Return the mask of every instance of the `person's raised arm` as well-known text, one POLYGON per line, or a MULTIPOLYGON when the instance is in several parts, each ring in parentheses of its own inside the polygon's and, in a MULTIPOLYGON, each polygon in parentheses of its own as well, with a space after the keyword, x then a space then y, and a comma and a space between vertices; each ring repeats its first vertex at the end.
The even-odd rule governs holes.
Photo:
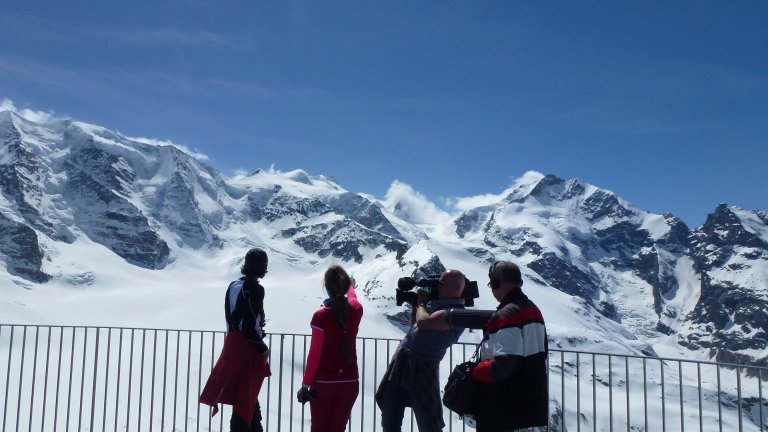
POLYGON ((426 307, 427 295, 422 291, 418 291, 418 297, 419 299, 415 308, 415 312, 414 321, 420 330, 425 330, 446 331, 450 329, 450 326, 444 321, 445 311, 441 310, 430 313, 426 307))
POLYGON ((358 300, 356 294, 355 288, 355 284, 350 284, 346 294, 349 302, 349 300, 359 301, 358 300))

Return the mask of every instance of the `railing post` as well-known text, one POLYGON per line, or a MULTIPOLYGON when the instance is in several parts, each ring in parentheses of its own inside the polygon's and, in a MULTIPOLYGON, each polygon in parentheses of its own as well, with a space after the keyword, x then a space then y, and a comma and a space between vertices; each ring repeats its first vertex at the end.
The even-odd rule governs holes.
MULTIPOLYGON (((360 388, 364 389, 365 382, 365 378, 366 352, 366 341, 364 337, 362 340, 362 347, 363 353, 362 360, 362 374, 360 374, 360 388)), ((360 431, 363 432, 364 431, 365 407, 365 392, 361 391, 361 399, 360 422, 360 431)))
MULTIPOLYGON (((198 363, 198 389, 196 395, 199 396, 202 390, 202 369, 203 347, 203 341, 204 333, 200 331, 200 341, 198 363)), ((199 432, 200 428, 200 405, 198 402, 196 405, 196 430, 199 432)), ((250 419, 247 420, 250 422, 250 419)))
POLYGON ((608 370, 609 392, 609 431, 613 432, 613 391, 612 368, 612 356, 610 353, 608 356, 608 370))
MULTIPOLYGON (((51 338, 52 328, 48 326, 47 344, 46 353, 45 372, 43 392, 43 401, 47 401, 47 395, 49 371, 49 366, 51 346, 51 338)), ((41 422, 41 426, 45 425, 46 404, 44 402, 42 408, 41 422)), ((0 330, 2 327, 0 324, 0 330)))
POLYGON ((83 327, 84 337, 83 348, 83 352, 81 372, 80 397, 79 395, 79 407, 77 424, 77 428, 80 429, 82 426, 82 421, 83 401, 85 382, 85 369, 87 353, 88 341, 88 327, 83 327))
POLYGON ((647 365, 645 356, 642 360, 643 366, 643 389, 644 411, 644 422, 645 430, 648 431, 648 413, 647 390, 647 365))
POLYGON ((661 397, 662 419, 661 417, 662 423, 662 431, 666 431, 666 427, 665 394, 665 389, 664 366, 664 360, 660 360, 660 364, 661 386, 661 397))
POLYGON ((172 430, 176 431, 176 423, 178 403, 177 404, 178 388, 178 377, 180 354, 180 337, 181 333, 177 329, 176 334, 176 352, 175 367, 174 390, 173 409, 173 413, 172 430))
POLYGON ((737 386, 737 407, 738 417, 739 431, 743 431, 742 416, 742 408, 741 385, 741 375, 739 366, 736 368, 737 386))
POLYGON ((24 374, 23 374, 25 362, 26 341, 27 329, 28 326, 23 326, 22 341, 22 346, 20 363, 19 382, 19 388, 17 402, 16 425, 16 431, 18 431, 19 424, 20 420, 21 396, 22 396, 23 380, 24 374))
MULTIPOLYGON (((97 380, 99 344, 100 340, 100 328, 96 327, 96 336, 94 354, 93 372, 93 376, 91 402, 91 412, 89 424, 89 428, 92 432, 94 428, 95 416, 96 394, 97 380)), ((105 382, 107 377, 105 375, 105 382)), ((106 397, 106 393, 104 396, 106 397)))
POLYGON ((102 431, 106 431, 107 405, 108 394, 109 372, 110 359, 111 347, 111 342, 112 328, 107 327, 107 333, 106 364, 105 369, 104 389, 103 408, 102 427, 102 431))
POLYGON ((758 383, 759 405, 760 431, 763 432, 765 423, 763 411, 764 411, 763 406, 763 400, 762 381, 763 383, 762 374, 762 370, 758 368, 758 383))
POLYGON ((119 412, 119 401, 121 382, 122 355, 123 349, 123 341, 124 329, 121 328, 119 335, 118 364, 117 377, 117 388, 115 400, 115 417, 114 426, 115 430, 118 430, 119 412))
POLYGON ((278 432, 280 432, 281 428, 282 408, 282 397, 283 359, 283 355, 284 339, 285 335, 281 335, 280 340, 280 363, 278 367, 279 372, 278 383, 278 432))
POLYGON ((565 396, 565 369, 564 352, 561 351, 560 354, 561 376, 561 430, 565 430, 565 415, 566 411, 565 396))
POLYGON ((72 326, 72 344, 70 353, 69 378, 68 386, 67 403, 67 408, 65 426, 65 430, 69 430, 69 421, 71 408, 72 388, 72 384, 74 365, 74 358, 76 335, 76 327, 72 326))
POLYGON ((592 386, 593 406, 592 404, 593 412, 593 431, 597 432, 597 405, 596 401, 597 399, 596 395, 597 391, 596 384, 597 380, 596 379, 596 359, 595 354, 592 354, 592 386))
POLYGON ((679 394, 680 408, 680 412, 681 432, 684 432, 685 428, 684 419, 683 386, 682 361, 678 361, 678 372, 679 394))
POLYGON ((703 404, 702 395, 701 370, 701 363, 697 361, 696 363, 697 367, 697 372, 698 394, 699 418, 699 431, 703 431, 703 411, 702 402, 703 404))
MULTIPOLYGON (((374 384, 374 393, 378 387, 378 373, 377 369, 378 363, 378 340, 374 339, 374 384)), ((373 407, 373 427, 375 431, 377 421, 376 414, 377 406, 374 398, 373 407)))
POLYGON ((580 353, 576 353, 576 431, 580 432, 580 426, 581 422, 580 420, 581 406, 580 401, 581 401, 580 378, 580 353))
POLYGON ((717 391, 718 413, 718 422, 719 432, 722 432, 722 414, 721 391, 721 385, 720 368, 718 365, 716 369, 717 371, 717 391))
POLYGON ((149 431, 152 432, 153 428, 155 391, 156 364, 157 344, 157 332, 156 328, 153 332, 153 340, 152 361, 151 388, 150 394, 150 398, 149 431))
POLYGON ((627 422, 627 432, 630 432, 631 428, 631 417, 630 410, 631 412, 630 403, 630 381, 629 362, 629 358, 625 356, 625 372, 626 378, 625 382, 626 394, 627 422))
POLYGON ((33 413, 34 405, 35 387, 37 364, 38 351, 39 335, 39 327, 35 326, 35 343, 33 361, 32 365, 33 369, 32 375, 31 390, 29 412, 29 430, 32 431, 32 424, 34 416, 33 413))

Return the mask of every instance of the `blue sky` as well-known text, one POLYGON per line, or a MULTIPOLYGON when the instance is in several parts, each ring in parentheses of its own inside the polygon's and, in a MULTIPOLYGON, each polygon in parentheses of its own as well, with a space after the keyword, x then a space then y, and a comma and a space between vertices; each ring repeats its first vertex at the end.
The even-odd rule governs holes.
POLYGON ((528 169, 582 180, 613 191, 645 211, 674 213, 694 228, 720 203, 768 211, 768 20, 768 2, 592 2, 442 1, 337 2, 175 1, 140 2, 42 1, 4 2, 0 5, 0 95, 18 107, 44 111, 101 125, 128 135, 170 140, 208 155, 208 163, 227 174, 271 167, 333 176, 347 189, 383 197, 395 179, 408 184, 439 204, 452 197, 500 192, 528 169))

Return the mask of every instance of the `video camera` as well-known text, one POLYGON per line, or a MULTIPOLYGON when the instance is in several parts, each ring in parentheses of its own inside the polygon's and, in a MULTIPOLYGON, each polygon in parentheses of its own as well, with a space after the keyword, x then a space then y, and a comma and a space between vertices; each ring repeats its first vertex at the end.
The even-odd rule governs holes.
MULTIPOLYGON (((399 278, 396 290, 396 303, 398 307, 405 303, 416 304, 418 300, 418 293, 410 291, 415 287, 419 287, 418 291, 423 291, 428 293, 428 299, 433 300, 438 298, 438 292, 435 288, 439 286, 439 275, 422 279, 417 279, 410 277, 399 278)), ((465 285, 462 294, 466 306, 474 306, 474 299, 479 297, 479 293, 478 286, 476 281, 471 281, 465 277, 465 285)))

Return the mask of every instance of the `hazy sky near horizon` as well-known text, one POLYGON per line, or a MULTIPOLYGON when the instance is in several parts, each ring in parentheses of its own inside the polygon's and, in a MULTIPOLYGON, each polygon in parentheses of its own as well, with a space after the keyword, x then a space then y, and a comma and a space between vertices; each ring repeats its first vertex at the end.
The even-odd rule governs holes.
POLYGON ((450 198, 501 192, 528 169, 582 180, 612 191, 642 209, 656 213, 671 212, 695 228, 722 202, 748 209, 768 209, 768 2, 527 2, 505 1, 275 2, 190 0, 147 2, 45 1, 3 2, 0 6, 0 96, 21 109, 32 109, 100 125, 130 136, 172 141, 206 155, 208 164, 228 174, 273 166, 284 171, 300 168, 311 174, 334 176, 345 189, 384 197, 393 181, 404 182, 442 206, 450 198))

